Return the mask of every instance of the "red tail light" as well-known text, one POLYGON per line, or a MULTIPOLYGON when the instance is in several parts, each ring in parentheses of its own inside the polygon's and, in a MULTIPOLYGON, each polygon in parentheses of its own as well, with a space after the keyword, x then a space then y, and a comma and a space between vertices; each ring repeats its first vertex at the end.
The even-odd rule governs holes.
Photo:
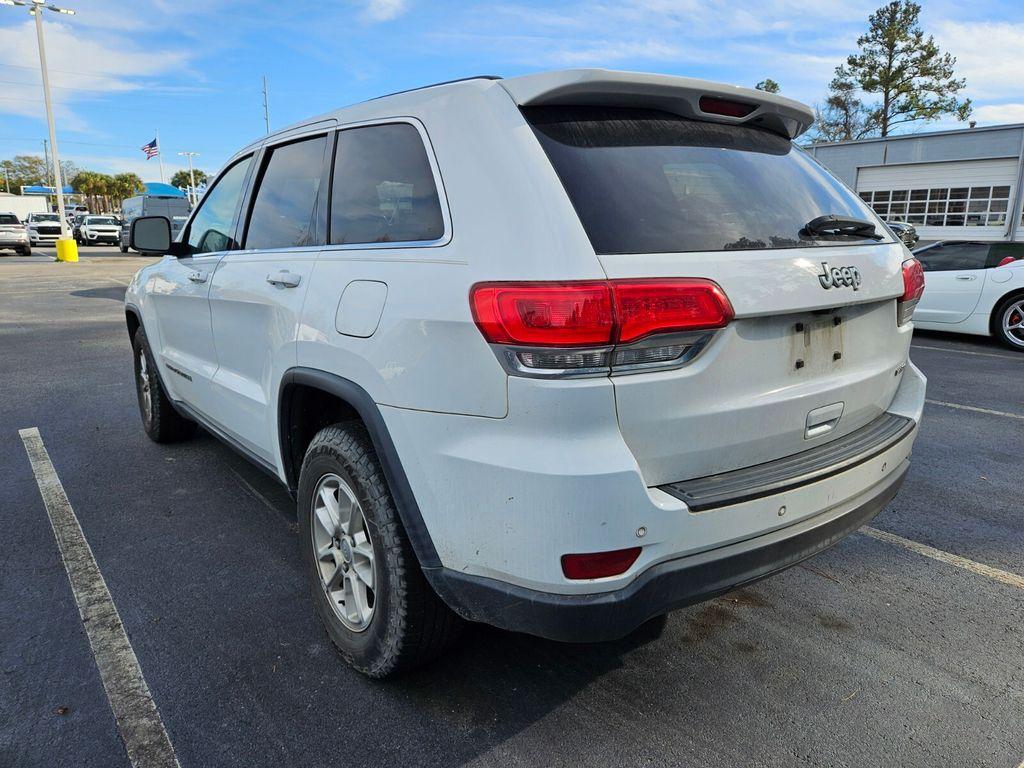
POLYGON ((1000 267, 1006 266, 1015 262, 1016 258, 1012 256, 1006 256, 1001 260, 997 266, 1000 267))
POLYGON ((643 279, 552 283, 480 283, 471 288, 471 303, 474 319, 485 338, 491 343, 557 347, 602 346, 632 342, 656 334, 721 328, 733 319, 733 311, 727 296, 715 282, 701 279, 643 279))
POLYGON ((903 262, 902 266, 904 293, 897 303, 897 318, 899 326, 905 324, 911 320, 915 308, 924 292, 925 284, 925 278, 923 269, 918 259, 912 258, 903 262))
POLYGON ((699 107, 702 112, 709 114, 714 114, 739 118, 745 117, 749 115, 757 109, 757 105, 727 100, 709 96, 702 96, 699 100, 699 107))
POLYGON ((652 280, 612 281, 618 325, 617 342, 627 343, 658 333, 679 332, 718 328, 727 324, 734 318, 730 302, 720 287, 712 281, 699 279, 674 279, 670 280, 652 280))
POLYGON ((561 564, 564 575, 569 579, 593 579, 613 576, 621 574, 628 570, 638 558, 642 548, 638 546, 626 549, 596 553, 578 554, 566 554, 561 557, 561 564))
POLYGON ((611 289, 606 282, 580 282, 576 283, 485 283, 474 286, 471 292, 471 303, 475 322, 490 343, 564 347, 608 345, 611 341, 614 324, 611 289))

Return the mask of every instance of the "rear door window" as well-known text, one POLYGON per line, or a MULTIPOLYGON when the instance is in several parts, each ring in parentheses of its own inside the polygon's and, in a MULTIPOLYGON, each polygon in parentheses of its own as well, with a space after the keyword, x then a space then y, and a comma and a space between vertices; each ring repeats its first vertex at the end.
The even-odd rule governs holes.
POLYGON ((342 130, 339 134, 335 158, 331 208, 331 244, 359 244, 436 241, 444 235, 444 222, 437 189, 423 142, 417 129, 408 123, 395 123, 342 130))
POLYGON ((270 249, 322 245, 324 240, 326 217, 325 205, 321 201, 321 181, 324 172, 327 135, 323 135, 272 148, 255 195, 244 247, 248 249, 270 249))
MULTIPOLYGON (((845 187, 788 139, 760 128, 697 121, 658 111, 588 107, 532 107, 522 109, 560 178, 597 253, 643 253, 785 248, 835 244, 835 240, 809 236, 803 227, 814 218, 827 214, 870 220, 885 239, 891 239, 881 223, 857 195, 845 187)), ((877 240, 846 238, 844 244, 874 244, 877 240)))

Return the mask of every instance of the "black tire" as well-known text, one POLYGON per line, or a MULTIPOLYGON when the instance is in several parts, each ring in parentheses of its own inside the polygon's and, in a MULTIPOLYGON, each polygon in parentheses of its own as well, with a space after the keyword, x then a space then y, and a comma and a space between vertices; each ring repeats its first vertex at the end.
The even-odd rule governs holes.
POLYGON ((368 434, 361 423, 349 422, 324 428, 313 439, 306 452, 301 471, 297 498, 300 552, 316 611, 337 651, 350 666, 370 677, 383 678, 409 670, 434 658, 451 645, 461 631, 462 622, 438 597, 429 585, 408 540, 368 434), (338 476, 350 487, 359 503, 374 554, 373 612, 366 627, 358 631, 348 627, 337 614, 321 578, 313 537, 314 496, 321 480, 330 474, 338 476))
POLYGON ((119 249, 122 254, 126 254, 128 251, 128 247, 122 244, 119 244, 119 249))
POLYGON ((1024 294, 1019 293, 1007 297, 997 306, 992 315, 991 328, 994 335, 1003 345, 1019 352, 1024 352, 1024 332, 1021 332, 1019 337, 1011 337, 1003 328, 1004 315, 1009 311, 1011 307, 1024 301, 1024 294))
POLYGON ((30 257, 32 252, 30 247, 23 247, 18 249, 18 255, 24 257, 30 257))
POLYGON ((135 381, 140 414, 146 434, 156 443, 168 443, 180 441, 192 436, 196 429, 196 424, 176 411, 163 389, 151 350, 142 326, 136 330, 133 343, 133 350, 135 381), (150 406, 147 413, 143 380, 148 384, 150 406), (143 357, 146 361, 145 376, 142 367, 143 357))

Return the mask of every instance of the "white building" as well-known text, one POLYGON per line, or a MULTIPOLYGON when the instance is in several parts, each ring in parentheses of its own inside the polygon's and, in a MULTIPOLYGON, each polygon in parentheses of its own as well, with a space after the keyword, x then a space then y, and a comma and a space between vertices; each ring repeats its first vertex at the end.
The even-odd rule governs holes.
POLYGON ((1009 125, 902 135, 845 142, 812 144, 807 149, 814 157, 855 190, 886 220, 905 221, 915 225, 922 240, 953 239, 990 240, 1024 240, 1022 224, 1022 186, 1024 182, 1024 124, 1009 125))

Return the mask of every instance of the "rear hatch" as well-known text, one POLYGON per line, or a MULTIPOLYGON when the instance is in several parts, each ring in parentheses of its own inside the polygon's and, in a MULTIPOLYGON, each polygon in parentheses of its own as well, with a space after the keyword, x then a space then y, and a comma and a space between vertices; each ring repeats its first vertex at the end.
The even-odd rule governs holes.
POLYGON ((856 430, 881 415, 893 399, 908 352, 912 326, 897 324, 897 300, 904 294, 902 263, 909 255, 860 199, 792 143, 785 131, 730 119, 725 122, 630 106, 620 97, 595 106, 577 93, 574 104, 523 105, 523 111, 558 174, 609 279, 688 277, 709 279, 721 286, 732 305, 735 317, 726 327, 708 333, 697 356, 669 369, 612 374, 620 427, 648 485, 654 486, 754 465, 812 448, 856 430), (868 226, 837 231, 808 224, 828 214, 865 221, 868 226))

